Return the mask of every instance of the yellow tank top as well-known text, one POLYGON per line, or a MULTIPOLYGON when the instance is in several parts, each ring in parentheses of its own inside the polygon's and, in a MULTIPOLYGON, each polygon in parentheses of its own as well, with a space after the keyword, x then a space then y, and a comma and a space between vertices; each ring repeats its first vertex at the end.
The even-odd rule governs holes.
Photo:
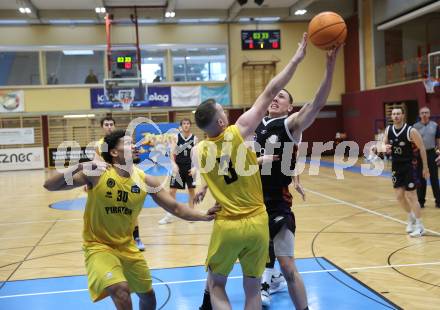
POLYGON ((102 150, 102 146, 104 143, 104 138, 102 138, 97 142, 96 146, 98 154, 101 156, 102 150))
POLYGON ((145 175, 143 171, 135 166, 131 177, 127 178, 119 176, 114 168, 110 168, 100 177, 98 182, 93 188, 88 191, 88 195, 84 217, 83 239, 85 246, 95 243, 102 243, 114 248, 128 246, 133 240, 132 234, 135 221, 143 206, 147 194, 145 190, 145 186, 136 185, 144 183, 145 175))
POLYGON ((254 216, 264 212, 266 212, 264 204, 261 181, 256 154, 244 144, 244 141, 236 125, 228 126, 222 134, 214 138, 209 138, 199 143, 197 147, 199 159, 199 163, 200 171, 216 201, 220 203, 222 207, 221 211, 217 213, 217 219, 237 219, 254 216))

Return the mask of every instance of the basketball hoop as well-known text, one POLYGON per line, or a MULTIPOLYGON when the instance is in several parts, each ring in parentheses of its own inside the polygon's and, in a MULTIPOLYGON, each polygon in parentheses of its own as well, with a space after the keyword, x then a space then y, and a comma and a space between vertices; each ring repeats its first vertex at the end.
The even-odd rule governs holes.
POLYGON ((129 111, 132 103, 134 99, 135 94, 135 90, 133 89, 123 89, 118 91, 118 99, 121 104, 122 109, 125 111, 129 111))
POLYGON ((424 85, 426 92, 426 93, 430 94, 435 93, 435 92, 434 88, 440 84, 440 82, 437 81, 431 77, 426 78, 428 79, 423 80, 424 85))

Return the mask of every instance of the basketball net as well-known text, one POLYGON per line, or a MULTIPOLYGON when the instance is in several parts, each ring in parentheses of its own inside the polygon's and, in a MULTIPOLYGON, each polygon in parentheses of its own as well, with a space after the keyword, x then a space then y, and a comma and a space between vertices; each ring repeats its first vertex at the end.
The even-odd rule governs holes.
POLYGON ((423 80, 424 85, 425 87, 426 93, 430 94, 435 93, 435 92, 434 88, 440 84, 440 83, 431 77, 426 78, 428 79, 423 80))
POLYGON ((122 109, 125 111, 129 111, 131 107, 131 105, 134 99, 135 95, 135 90, 133 89, 122 89, 124 90, 119 90, 118 95, 118 99, 121 104, 122 109))

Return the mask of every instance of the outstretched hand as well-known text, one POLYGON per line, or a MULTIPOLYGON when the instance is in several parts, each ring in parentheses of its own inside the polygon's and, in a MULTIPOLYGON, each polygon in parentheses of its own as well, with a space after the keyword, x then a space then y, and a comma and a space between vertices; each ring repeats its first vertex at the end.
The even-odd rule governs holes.
POLYGON ((330 50, 327 51, 327 67, 330 68, 334 68, 335 62, 336 64, 337 55, 339 51, 343 45, 343 44, 338 45, 340 46, 335 47, 330 50))
POLYGON ((294 56, 294 59, 299 62, 303 60, 306 54, 306 50, 307 44, 308 34, 304 32, 301 42, 298 43, 298 48, 294 56))

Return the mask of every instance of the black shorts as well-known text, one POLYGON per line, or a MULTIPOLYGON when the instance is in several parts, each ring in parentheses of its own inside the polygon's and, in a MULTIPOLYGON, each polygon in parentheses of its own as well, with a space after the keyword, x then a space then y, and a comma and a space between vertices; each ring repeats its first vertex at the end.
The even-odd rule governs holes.
POLYGON ((177 165, 179 169, 178 174, 175 176, 171 176, 170 184, 170 188, 181 189, 185 189, 185 185, 189 188, 194 188, 196 187, 195 182, 192 176, 188 175, 191 169, 191 164, 177 164, 177 165))
POLYGON ((293 213, 290 208, 292 204, 287 201, 282 199, 278 200, 269 200, 265 200, 265 204, 268 212, 269 220, 269 229, 271 241, 285 224, 289 230, 294 234, 296 230, 296 224, 295 217, 293 213))
POLYGON ((418 160, 414 160, 411 162, 397 162, 392 164, 392 180, 394 188, 399 188, 404 187, 406 191, 411 191, 415 190, 420 186, 422 177, 420 169, 418 167, 418 160))

